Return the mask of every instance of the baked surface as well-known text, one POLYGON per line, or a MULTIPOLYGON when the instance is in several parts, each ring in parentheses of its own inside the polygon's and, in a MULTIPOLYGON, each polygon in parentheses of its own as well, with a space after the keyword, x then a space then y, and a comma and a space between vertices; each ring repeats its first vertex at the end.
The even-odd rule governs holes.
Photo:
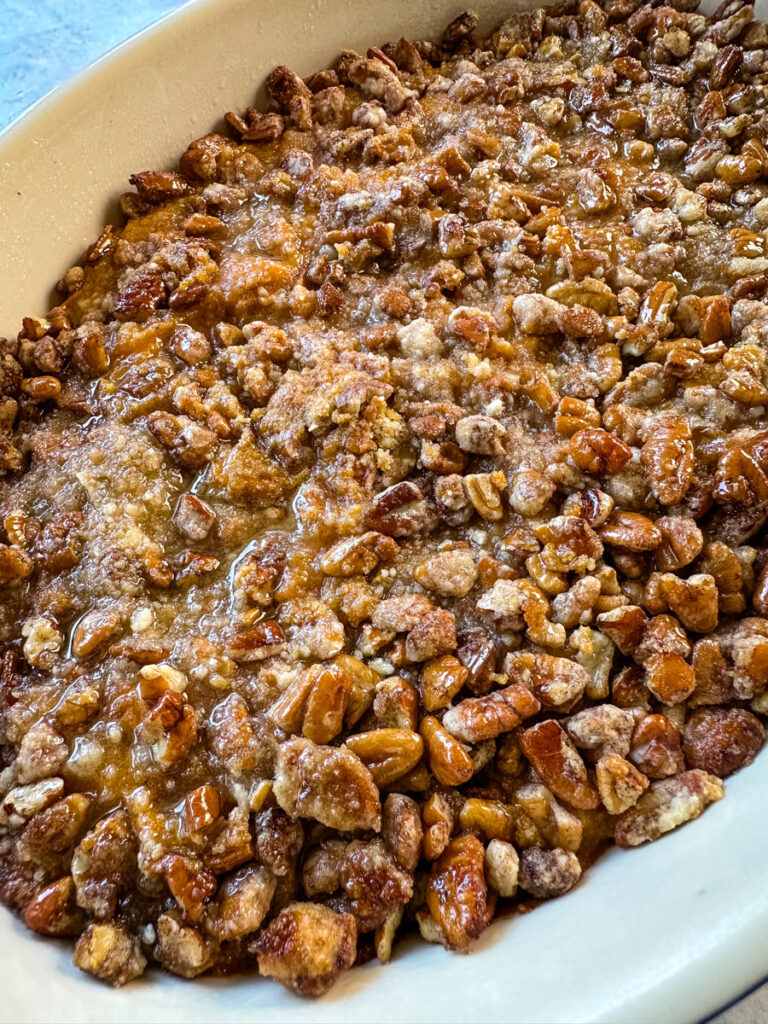
POLYGON ((586 1, 511 17, 483 41, 469 12, 449 24, 440 43, 397 41, 302 80, 282 66, 269 75, 270 111, 226 115, 233 137, 211 134, 189 145, 176 171, 142 171, 123 202, 125 224, 109 228, 62 281, 63 302, 0 344, 0 650, 0 897, 40 934, 77 936, 76 965, 116 985, 132 979, 152 960, 182 977, 254 968, 305 995, 319 995, 356 960, 389 958, 394 937, 417 925, 425 939, 466 951, 501 907, 565 894, 605 845, 638 846, 697 816, 761 747, 768 708, 767 421, 768 30, 738 1, 705 19, 685 1, 655 9, 630 0, 586 1))

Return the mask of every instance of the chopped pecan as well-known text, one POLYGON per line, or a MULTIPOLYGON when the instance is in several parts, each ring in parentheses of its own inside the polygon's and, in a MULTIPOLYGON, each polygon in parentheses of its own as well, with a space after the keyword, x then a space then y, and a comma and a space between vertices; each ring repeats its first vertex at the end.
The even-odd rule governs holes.
POLYGON ((83 915, 75 903, 75 888, 71 876, 66 876, 40 890, 24 909, 24 922, 29 929, 39 934, 51 936, 69 936, 78 935, 82 929, 83 915))
POLYGON ((539 702, 524 685, 512 684, 500 690, 478 697, 465 699, 447 711, 443 717, 443 727, 454 736, 466 743, 478 743, 484 740, 491 739, 505 732, 511 732, 527 718, 537 713, 540 708, 539 702))
POLYGON ((427 715, 421 720, 420 729, 426 749, 426 753, 430 769, 437 780, 445 786, 458 786, 468 781, 475 772, 473 761, 460 741, 448 732, 435 717, 427 715))
POLYGON ((427 888, 427 903, 430 913, 440 929, 442 941, 449 948, 466 951, 485 929, 488 923, 488 899, 484 873, 484 848, 478 839, 471 835, 462 835, 452 841, 438 861, 433 865, 427 888))
POLYGON ((92 923, 82 934, 78 940, 73 957, 74 964, 82 970, 90 973, 116 987, 122 986, 143 973, 147 962, 142 952, 139 940, 128 932, 124 925, 113 923, 92 923))
POLYGON ((251 946, 258 959, 259 970, 262 975, 274 978, 293 991, 303 996, 319 996, 328 990, 342 973, 354 964, 357 946, 357 929, 354 917, 349 914, 338 914, 328 907, 313 903, 293 903, 280 912, 261 933, 251 946))
POLYGON ((633 808, 625 812, 616 822, 615 839, 617 845, 627 847, 636 846, 648 841, 652 841, 682 824, 699 816, 708 804, 722 798, 723 786, 721 780, 703 771, 694 769, 654 783, 633 808))
POLYGON ((423 739, 418 733, 408 729, 381 728, 351 736, 346 741, 346 747, 354 752, 367 768, 377 786, 384 787, 411 771, 420 760, 423 750, 423 739))
POLYGON ((695 711, 686 722, 683 733, 683 749, 687 765, 723 778, 751 763, 764 742, 766 730, 755 716, 741 708, 708 708, 695 711))
POLYGON ((520 858, 518 881, 520 886, 536 898, 552 898, 562 895, 571 889, 580 880, 582 868, 575 853, 560 849, 545 850, 539 847, 532 847, 522 851, 520 858))
POLYGON ((556 720, 548 720, 523 731, 520 740, 522 751, 542 779, 554 794, 573 806, 586 811, 598 806, 599 796, 588 781, 587 770, 580 756, 562 728, 556 720))
POLYGON ((640 720, 635 729, 631 742, 630 760, 646 775, 653 779, 664 778, 684 770, 684 760, 679 731, 670 719, 660 714, 649 714, 640 720))
POLYGON ((518 681, 533 692, 544 707, 553 708, 564 706, 572 706, 583 694, 589 682, 589 678, 584 668, 575 661, 546 654, 525 652, 511 652, 505 659, 504 668, 511 679, 518 681))
POLYGON ((382 818, 378 791, 370 773, 361 760, 349 749, 318 746, 308 739, 292 737, 278 747, 274 787, 273 791, 278 804, 289 816, 311 818, 340 831, 348 831, 364 828, 378 830, 382 818))
POLYGON ((597 787, 603 804, 608 812, 613 815, 619 815, 634 805, 649 785, 648 779, 631 764, 616 753, 607 753, 598 762, 596 768, 597 787))

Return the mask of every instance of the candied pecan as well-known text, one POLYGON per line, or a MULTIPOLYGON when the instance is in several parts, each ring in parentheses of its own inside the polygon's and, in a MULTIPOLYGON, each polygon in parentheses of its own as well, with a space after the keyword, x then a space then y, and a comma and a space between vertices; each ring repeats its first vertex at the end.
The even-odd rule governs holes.
POLYGON ((599 428, 587 427, 575 432, 570 438, 569 451, 572 459, 581 470, 594 476, 611 476, 620 472, 632 456, 631 449, 617 436, 599 428))
POLYGON ((456 424, 455 431, 456 440, 459 446, 463 451, 483 455, 501 455, 504 450, 503 442, 506 435, 506 430, 498 421, 488 416, 474 415, 461 418, 456 424))
POLYGON ((484 520, 497 521, 503 518, 503 508, 500 495, 506 485, 506 478, 499 470, 490 473, 469 474, 463 477, 464 486, 467 496, 477 512, 484 520))
POLYGON ((519 886, 536 898, 543 899, 554 898, 568 892, 580 880, 582 869, 576 855, 572 852, 556 848, 549 851, 535 846, 521 851, 518 880, 519 886))
POLYGON ((629 604, 618 607, 602 613, 597 616, 596 623, 598 629, 609 636, 623 655, 631 654, 642 639, 648 619, 643 609, 638 606, 629 604))
POLYGON ((423 750, 423 740, 419 734, 409 729, 380 728, 367 732, 359 733, 347 738, 346 746, 356 754, 367 768, 377 786, 382 787, 390 784, 413 769, 420 760, 423 750))
POLYGON ((588 488, 570 496, 563 505, 561 511, 563 515, 575 515, 585 520, 590 527, 597 528, 605 522, 612 511, 614 506, 614 498, 598 488, 588 488))
POLYGON ((201 541, 207 537, 216 519, 216 515, 209 505, 191 493, 185 493, 180 497, 172 519, 180 531, 192 540, 201 541))
POLYGON ((393 539, 385 534, 370 531, 358 536, 341 541, 324 554, 320 564, 324 574, 331 576, 369 575, 381 562, 388 562, 394 559, 398 552, 398 545, 393 539))
POLYGON ((646 585, 645 603, 648 610, 657 613, 669 610, 675 614, 685 628, 695 632, 706 633, 710 632, 716 627, 718 619, 718 591, 714 578, 708 574, 693 574, 685 580, 671 573, 652 573, 646 585))
POLYGON ((686 721, 683 733, 683 750, 688 766, 724 778, 752 762, 765 739, 765 728, 755 716, 740 708, 709 708, 696 711, 686 721))
POLYGON ((641 461, 646 468, 653 493, 659 502, 666 505, 675 505, 681 502, 687 493, 692 483, 694 470, 694 455, 690 426, 685 419, 679 418, 668 423, 662 423, 653 428, 641 451, 641 461))
POLYGON ((359 931, 370 931, 382 925, 394 908, 407 903, 413 894, 413 878, 399 866, 380 838, 369 842, 353 841, 347 848, 340 874, 341 886, 349 900, 349 907, 357 922, 359 931))
POLYGON ((188 793, 185 799, 184 811, 185 825, 188 832, 196 832, 211 824, 218 819, 220 811, 220 798, 217 790, 211 786, 206 784, 195 789, 188 793))
POLYGON ((472 832, 487 840, 495 838, 506 840, 511 839, 514 825, 513 818, 509 810, 501 801, 486 798, 472 797, 463 802, 459 815, 459 826, 462 831, 472 832))
POLYGON ((455 649, 456 645, 456 634, 455 617, 453 613, 444 609, 432 608, 410 629, 406 637, 405 650, 407 659, 412 662, 423 662, 455 649))
POLYGON ((484 692, 488 687, 488 677, 493 671, 495 663, 494 645, 488 633, 480 627, 464 630, 457 634, 457 645, 456 656, 459 661, 468 671, 466 682, 467 687, 476 694, 484 692))
POLYGON ((296 993, 307 996, 319 996, 328 990, 342 973, 354 964, 357 945, 357 929, 354 917, 349 914, 338 914, 328 907, 313 903, 293 903, 280 912, 260 934, 251 946, 258 959, 259 971, 262 975, 274 978, 296 993))
POLYGON ((536 713, 540 708, 539 701, 523 686, 512 684, 502 689, 479 697, 465 699, 447 711, 443 718, 443 727, 454 736, 466 743, 475 743, 494 738, 504 732, 510 732, 528 717, 536 713))
POLYGON ((542 837, 549 845, 575 851, 579 849, 583 836, 583 827, 581 819, 558 802, 550 790, 545 786, 537 782, 531 782, 519 787, 515 794, 515 805, 523 810, 528 819, 533 823, 538 834, 536 838, 542 837))
POLYGON ((312 120, 311 94, 309 89, 296 73, 287 67, 283 65, 274 68, 267 78, 266 87, 268 94, 280 112, 284 113, 290 118, 297 130, 306 131, 311 128, 312 120))
POLYGON ((231 941, 258 930, 268 911, 277 885, 276 878, 268 869, 259 865, 243 867, 222 881, 214 902, 209 908, 205 922, 206 930, 220 941, 231 941))
POLYGON ((452 699, 461 688, 468 676, 468 671, 453 655, 445 655, 425 663, 421 675, 420 686, 424 708, 429 712, 443 708, 448 707, 452 699))
POLYGON ((63 737, 48 723, 41 721, 32 727, 24 736, 20 744, 16 764, 18 781, 23 784, 31 783, 51 776, 57 773, 69 756, 69 748, 63 737))
POLYGON ((302 870, 302 882, 305 893, 310 898, 322 893, 331 894, 341 887, 341 871, 346 853, 348 843, 340 840, 330 839, 320 844, 308 852, 304 859, 302 870))
POLYGON ((556 488, 554 482, 538 471, 531 469, 521 469, 513 477, 509 491, 509 498, 510 504, 514 511, 525 517, 533 517, 540 513, 552 497, 556 488))
POLYGON ((510 678, 520 682, 523 686, 533 691, 543 706, 551 708, 572 705, 582 696, 589 682, 589 678, 584 668, 572 660, 545 654, 525 652, 512 652, 505 657, 504 668, 510 678))
POLYGON ((544 782, 554 794, 577 808, 587 810, 597 807, 599 799, 597 793, 589 783, 586 768, 579 754, 557 721, 547 720, 523 731, 520 738, 521 747, 525 755, 544 782))
POLYGON ((596 766, 597 787, 604 806, 611 815, 619 815, 634 805, 649 785, 648 779, 631 764, 616 753, 608 753, 601 757, 596 766))
POLYGON ((447 786, 456 786, 468 781, 474 773, 475 769, 472 759, 460 741, 448 732, 435 717, 427 715, 423 718, 420 725, 420 732, 426 748, 426 754, 431 772, 440 783, 447 786))
POLYGON ((383 804, 381 834, 382 838, 400 866, 408 872, 413 872, 416 868, 420 855, 423 831, 418 806, 409 796, 398 793, 390 793, 383 804))
POLYGON ((215 433, 186 416, 178 416, 165 412, 153 412, 147 419, 148 428, 179 464, 188 469, 199 469, 212 459, 218 439, 215 433))
POLYGON ((308 739, 292 737, 278 747, 275 779, 273 792, 280 807, 290 816, 313 818, 329 827, 344 831, 368 828, 376 830, 380 827, 381 813, 378 791, 371 775, 361 760, 349 749, 318 746, 308 739))
POLYGON ((489 885, 501 896, 507 898, 514 896, 517 890, 519 871, 519 855, 512 844, 494 837, 487 845, 485 853, 485 874, 489 885))
POLYGON ((187 194, 191 190, 188 182, 182 177, 174 172, 164 171, 147 171, 130 175, 130 183, 134 185, 141 198, 153 204, 158 204, 187 194))
POLYGON ((157 941, 153 951, 155 958, 170 972, 185 978, 193 978, 211 968, 214 957, 214 948, 204 937, 198 929, 184 924, 180 915, 175 911, 170 911, 160 915, 157 920, 157 941))
POLYGON ((263 660, 279 652, 285 642, 285 633, 276 621, 269 619, 261 622, 255 627, 238 632, 233 635, 227 647, 228 654, 234 661, 246 663, 263 660))
POLYGON ((419 565, 414 569, 414 577, 420 585, 443 596, 462 597, 469 593, 477 578, 477 567, 472 553, 467 549, 457 548, 457 549, 442 551, 419 565))
POLYGON ((78 623, 72 638, 72 651, 78 658, 86 658, 92 654, 115 633, 119 625, 119 614, 113 609, 106 608, 94 610, 87 613, 78 623))
POLYGON ((418 726, 419 704, 419 695, 416 689, 400 677, 392 676, 375 684, 375 695, 373 699, 373 710, 380 727, 385 728, 416 730, 418 726))
POLYGON ((189 858, 175 854, 169 854, 162 860, 161 864, 168 887, 180 908, 189 920, 195 922, 199 920, 204 910, 204 903, 216 892, 217 884, 215 876, 210 872, 200 868, 196 862, 189 858))
POLYGON ((695 688, 695 676, 693 668, 677 653, 664 653, 650 656, 644 663, 646 686, 657 699, 666 704, 677 704, 687 699, 695 688))
POLYGON ((293 733, 301 731, 304 736, 318 744, 328 743, 341 731, 349 699, 352 683, 351 677, 336 665, 326 666, 315 664, 297 676, 271 708, 268 715, 286 732, 293 733))
POLYGON ((437 516, 417 485, 409 481, 403 481, 392 486, 376 495, 366 516, 365 523, 371 529, 396 538, 410 536, 433 529, 437 522, 437 516))
POLYGON ((630 759, 644 774, 654 779, 663 778, 684 770, 684 762, 679 731, 670 719, 660 714, 645 715, 636 726, 632 739, 630 759))
POLYGON ((305 839, 302 824, 290 818, 278 808, 272 807, 257 813, 254 819, 255 845, 256 854, 264 865, 270 869, 272 873, 279 877, 284 877, 291 872, 305 839))
POLYGON ((142 739, 150 749, 154 760, 165 770, 169 769, 188 752, 197 739, 198 717, 193 707, 182 693, 170 690, 163 693, 158 702, 146 715, 141 730, 142 739))
POLYGON ((139 940, 128 932, 124 925, 113 923, 93 923, 88 926, 78 940, 73 957, 74 964, 82 970, 90 973, 116 987, 122 986, 143 973, 147 962, 142 952, 139 940))
POLYGON ((534 642, 545 646, 560 647, 564 644, 566 636, 564 627, 552 623, 549 619, 550 607, 547 599, 538 587, 529 580, 514 580, 498 579, 493 586, 477 603, 477 609, 490 612, 503 628, 520 629, 525 624, 529 638, 534 642))
POLYGON ((434 920, 439 926, 442 940, 447 948, 466 951, 485 929, 488 923, 488 899, 484 873, 484 848, 478 839, 471 835, 462 835, 451 842, 446 850, 433 866, 427 887, 427 905, 434 920))
POLYGON ((700 639, 694 646, 691 662, 695 678, 695 690, 688 700, 688 707, 694 707, 703 705, 724 703, 732 697, 732 683, 730 669, 717 641, 710 639, 700 639))
POLYGON ((98 919, 110 919, 114 914, 118 898, 130 885, 135 876, 137 861, 137 845, 128 814, 123 810, 118 810, 99 821, 82 839, 73 854, 71 868, 78 905, 98 919))
POLYGON ((647 841, 652 841, 682 824, 699 816, 708 804, 721 798, 723 794, 722 781, 704 771, 694 769, 654 783, 633 808, 625 812, 616 822, 615 839, 617 845, 626 847, 635 846, 647 841))
POLYGON ((637 513, 615 510, 611 514, 605 523, 599 529, 599 537, 607 544, 622 551, 654 551, 662 542, 662 534, 658 526, 645 516, 637 513))
POLYGON ((587 752, 591 759, 597 761, 609 754, 615 754, 625 758, 629 752, 633 733, 635 728, 635 716, 628 711, 609 704, 605 704, 582 710, 567 720, 566 729, 571 739, 579 749, 587 752))
POLYGON ((76 936, 82 931, 83 915, 75 903, 75 888, 71 876, 66 876, 40 890, 24 909, 24 923, 31 930, 39 934, 51 936, 76 936))
POLYGON ((690 564, 702 551, 704 544, 702 531, 693 520, 678 516, 670 516, 657 519, 655 524, 662 534, 661 545, 654 551, 654 560, 658 569, 663 572, 671 572, 690 564))

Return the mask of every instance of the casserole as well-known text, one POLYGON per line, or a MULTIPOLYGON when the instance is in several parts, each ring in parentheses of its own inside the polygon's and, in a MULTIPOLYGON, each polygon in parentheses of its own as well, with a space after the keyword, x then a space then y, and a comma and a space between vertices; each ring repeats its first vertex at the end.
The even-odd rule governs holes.
MULTIPOLYGON (((755 979, 763 949, 749 937, 761 927, 760 874, 752 853, 761 841, 758 801, 760 761, 731 784, 733 800, 712 810, 702 823, 666 841, 664 854, 647 850, 630 860, 607 857, 594 872, 592 885, 531 917, 497 925, 480 946, 483 957, 447 961, 432 949, 395 961, 388 974, 373 968, 354 973, 321 1007, 308 1010, 250 980, 206 984, 197 1000, 177 995, 176 982, 163 978, 135 989, 130 1014, 155 1016, 167 992, 167 1019, 239 1018, 251 1009, 270 1019, 293 1019, 302 1014, 333 1020, 341 1008, 338 997, 355 1019, 377 1019, 384 989, 393 1019, 644 1019, 696 1019, 755 979)), ((298 7, 290 18, 242 4, 196 4, 107 59, 60 97, 46 101, 30 119, 7 132, 3 155, 5 293, 2 324, 10 329, 24 311, 46 305, 36 282, 56 276, 98 230, 106 215, 100 199, 117 191, 132 168, 167 164, 184 139, 206 130, 220 110, 249 103, 250 91, 279 55, 303 73, 347 45, 360 46, 402 33, 427 34, 456 12, 441 4, 420 8, 413 17, 396 3, 388 3, 350 32, 354 5, 298 7), (271 41, 257 64, 247 42, 251 26, 271 41), (166 53, 179 52, 177 73, 171 75, 166 53), (178 95, 193 115, 179 118, 178 95), (297 38, 295 24, 306 25, 306 35, 297 38)), ((52 967, 27 940, 16 945, 6 964, 15 990, 8 998, 9 1019, 48 1019, 54 1013, 126 1016, 125 997, 83 989, 84 980, 51 970, 46 1003, 32 1007, 33 979, 52 967)), ((502 13, 499 4, 482 6, 488 22, 502 13)))

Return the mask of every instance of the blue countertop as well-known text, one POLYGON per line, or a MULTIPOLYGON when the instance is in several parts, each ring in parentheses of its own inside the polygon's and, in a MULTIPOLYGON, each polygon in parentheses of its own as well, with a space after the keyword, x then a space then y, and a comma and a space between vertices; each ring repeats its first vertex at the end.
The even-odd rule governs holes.
POLYGON ((43 95, 116 45, 170 11, 182 5, 182 0, 51 0, 0 0, 0 130, 43 95))

